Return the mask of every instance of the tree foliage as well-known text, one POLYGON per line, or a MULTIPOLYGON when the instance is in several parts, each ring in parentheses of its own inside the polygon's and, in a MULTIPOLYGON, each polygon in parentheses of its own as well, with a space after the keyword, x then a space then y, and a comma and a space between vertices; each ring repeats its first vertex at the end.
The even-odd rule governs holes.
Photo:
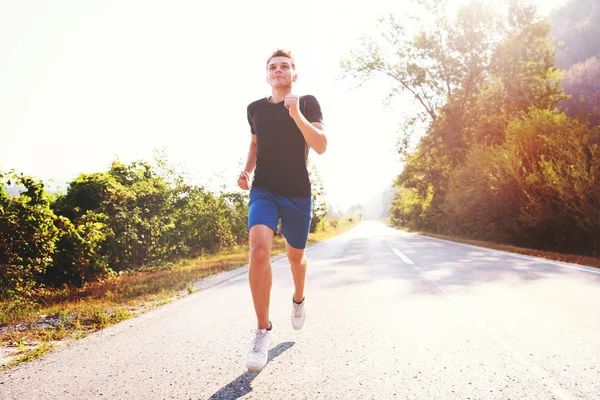
POLYGON ((565 94, 570 95, 569 99, 562 102, 562 106, 567 114, 573 116, 577 116, 588 120, 591 126, 595 126, 600 124, 600 62, 597 58, 593 57, 584 62, 573 65, 564 73, 562 84, 565 94))
POLYGON ((212 193, 199 186, 189 184, 186 178, 174 171, 164 159, 160 159, 157 168, 142 160, 127 165, 115 160, 108 171, 81 175, 69 183, 66 193, 51 197, 44 189, 43 183, 30 177, 13 174, 0 174, 0 297, 25 296, 38 286, 67 284, 79 286, 123 271, 146 267, 154 267, 183 257, 193 257, 247 241, 247 195, 235 192, 212 193), (9 195, 4 188, 18 184, 18 195, 9 195))
MULTIPOLYGON (((30 296, 35 289, 43 285, 70 285, 81 286, 129 270, 158 267, 182 258, 196 257, 247 242, 248 194, 239 192, 211 192, 204 187, 191 184, 188 177, 176 167, 169 164, 164 154, 157 154, 154 166, 145 161, 136 161, 129 164, 114 161, 108 171, 80 175, 69 183, 65 193, 50 196, 45 190, 42 182, 29 176, 0 172, 0 298, 30 296)), ((326 222, 327 206, 325 202, 323 183, 315 167, 311 167, 311 178, 313 185, 313 224, 310 231, 322 229, 326 222)))
POLYGON ((570 98, 562 103, 562 107, 569 115, 587 119, 591 126, 597 126, 600 122, 600 61, 600 9, 600 0, 572 0, 556 11, 549 17, 552 22, 552 35, 558 44, 556 59, 556 64, 565 71, 562 83, 563 90, 570 98))
POLYGON ((318 170, 315 164, 309 162, 309 176, 311 181, 312 215, 311 224, 309 230, 312 233, 326 228, 328 210, 328 206, 325 197, 326 194, 323 182, 318 170))
POLYGON ((581 63, 592 57, 600 58, 600 0, 571 0, 550 15, 550 21, 552 25, 552 36, 557 43, 558 47, 556 58, 556 65, 560 68, 565 70, 576 64, 581 63))
POLYGON ((27 295, 31 289, 40 283, 47 268, 52 264, 58 230, 55 224, 56 217, 50 208, 51 200, 50 196, 45 192, 43 183, 29 176, 0 172, 0 184, 3 188, 0 192, 0 296, 27 295), (19 195, 12 197, 7 194, 4 188, 11 185, 16 185, 23 188, 19 195))
MULTIPOLYGON (((383 22, 393 34, 364 41, 360 51, 354 53, 342 64, 346 75, 362 81, 373 74, 382 73, 398 81, 392 93, 408 92, 422 107, 414 116, 430 116, 427 128, 413 148, 399 147, 405 166, 394 183, 398 188, 390 209, 390 218, 396 225, 550 249, 588 254, 600 254, 598 196, 598 128, 560 112, 557 107, 569 97, 561 90, 561 73, 554 65, 555 51, 548 22, 537 16, 535 8, 514 0, 507 1, 503 9, 492 10, 480 2, 473 2, 462 9, 452 22, 435 13, 443 3, 437 0, 419 1, 436 16, 436 24, 423 26, 411 35, 402 30, 403 22, 391 17, 383 22)), ((582 85, 594 75, 596 64, 590 60, 583 69, 567 71, 564 87, 582 85)), ((594 100, 594 90, 587 97, 594 100)))

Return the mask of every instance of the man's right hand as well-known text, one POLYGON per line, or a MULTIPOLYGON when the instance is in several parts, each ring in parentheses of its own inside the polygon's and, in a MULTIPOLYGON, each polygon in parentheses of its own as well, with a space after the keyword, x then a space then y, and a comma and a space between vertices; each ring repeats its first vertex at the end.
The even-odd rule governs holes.
POLYGON ((249 173, 245 171, 241 171, 237 182, 239 187, 244 190, 249 190, 250 188, 250 177, 249 173))

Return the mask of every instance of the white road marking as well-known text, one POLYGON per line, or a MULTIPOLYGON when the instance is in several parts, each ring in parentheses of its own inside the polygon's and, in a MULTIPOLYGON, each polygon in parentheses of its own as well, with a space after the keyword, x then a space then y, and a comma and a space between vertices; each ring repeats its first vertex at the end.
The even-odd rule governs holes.
POLYGON ((391 247, 392 251, 403 261, 408 264, 413 265, 414 265, 414 262, 401 252, 395 248, 391 247))

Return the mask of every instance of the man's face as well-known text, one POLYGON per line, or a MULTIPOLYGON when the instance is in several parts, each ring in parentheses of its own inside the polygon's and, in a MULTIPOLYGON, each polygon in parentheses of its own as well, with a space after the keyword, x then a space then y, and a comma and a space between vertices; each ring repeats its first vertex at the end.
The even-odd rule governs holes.
POLYGON ((297 76, 292 67, 292 63, 290 59, 286 57, 274 57, 269 62, 267 66, 267 83, 274 88, 291 86, 294 81, 295 83, 297 76))

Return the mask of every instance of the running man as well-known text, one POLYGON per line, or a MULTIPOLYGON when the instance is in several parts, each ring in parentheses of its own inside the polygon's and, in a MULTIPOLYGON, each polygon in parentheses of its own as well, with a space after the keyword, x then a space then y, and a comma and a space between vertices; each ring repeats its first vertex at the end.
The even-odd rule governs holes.
POLYGON ((267 59, 267 82, 271 87, 271 96, 257 100, 248 106, 247 115, 251 133, 251 140, 246 165, 238 178, 238 187, 250 191, 248 223, 250 248, 249 255, 249 280, 257 321, 257 325, 247 360, 248 370, 260 371, 267 363, 269 349, 273 343, 272 324, 269 317, 270 294, 272 283, 272 276, 270 260, 273 237, 281 219, 281 232, 285 238, 287 256, 291 266, 295 289, 293 296, 291 322, 293 328, 297 330, 303 327, 306 317, 304 291, 307 266, 305 251, 312 215, 311 185, 307 169, 307 158, 310 147, 319 154, 324 153, 327 147, 320 106, 315 97, 310 95, 298 96, 292 93, 292 87, 298 76, 292 54, 284 50, 277 50, 267 59), (249 178, 254 171, 252 185, 249 178))

